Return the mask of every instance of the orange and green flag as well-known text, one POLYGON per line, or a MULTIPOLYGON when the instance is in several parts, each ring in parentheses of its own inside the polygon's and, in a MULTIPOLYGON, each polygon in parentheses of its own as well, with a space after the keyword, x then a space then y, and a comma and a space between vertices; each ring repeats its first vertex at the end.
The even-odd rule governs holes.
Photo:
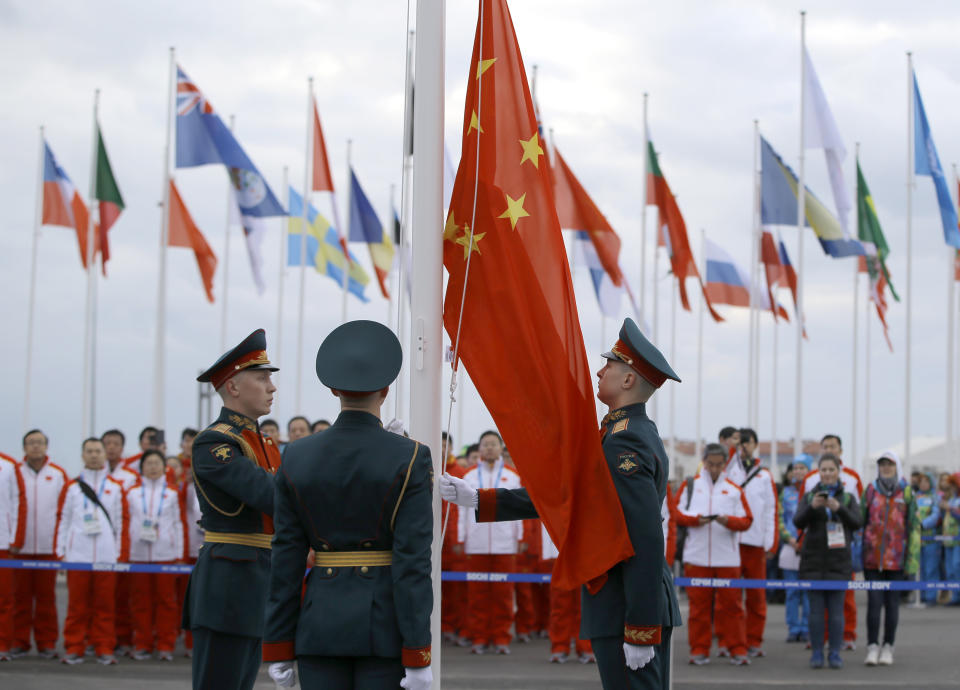
POLYGON ((97 123, 97 149, 93 196, 99 203, 99 224, 97 228, 97 238, 98 248, 102 253, 102 264, 104 275, 106 275, 106 264, 110 257, 108 237, 108 231, 115 222, 125 207, 124 202, 116 181, 103 139, 99 123, 97 123))

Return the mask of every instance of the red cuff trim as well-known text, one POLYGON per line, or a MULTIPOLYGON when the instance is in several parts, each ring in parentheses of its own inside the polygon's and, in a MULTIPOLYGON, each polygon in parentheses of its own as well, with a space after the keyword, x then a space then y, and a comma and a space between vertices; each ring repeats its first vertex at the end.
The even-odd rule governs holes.
POLYGON ((627 624, 624 629, 624 638, 627 643, 638 645, 659 645, 661 641, 661 626, 635 626, 627 624))
POLYGON ((293 641, 285 641, 281 642, 262 642, 262 658, 264 662, 272 662, 291 661, 296 658, 295 649, 295 645, 293 641))
POLYGON ((496 489, 478 489, 478 499, 477 522, 491 522, 496 521, 496 489))
POLYGON ((403 666, 411 668, 420 668, 430 666, 432 657, 430 645, 425 647, 414 649, 402 648, 401 661, 403 666))

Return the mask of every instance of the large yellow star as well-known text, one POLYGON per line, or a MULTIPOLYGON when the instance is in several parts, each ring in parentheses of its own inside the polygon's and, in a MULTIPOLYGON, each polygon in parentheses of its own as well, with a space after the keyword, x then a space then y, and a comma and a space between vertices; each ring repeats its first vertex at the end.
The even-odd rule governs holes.
POLYGON ((457 232, 459 227, 456 223, 453 212, 451 210, 446 222, 443 233, 443 239, 446 241, 453 241, 457 232))
POLYGON ((485 132, 479 122, 479 120, 476 111, 474 110, 471 115, 471 119, 468 128, 468 136, 472 129, 477 129, 479 133, 485 132))
POLYGON ((539 156, 544 155, 544 150, 540 145, 538 133, 536 131, 529 140, 518 140, 523 150, 523 154, 520 165, 524 162, 530 160, 538 169, 538 164, 539 156))
POLYGON ((464 260, 467 260, 471 252, 475 251, 479 254, 481 254, 478 244, 480 240, 484 238, 486 233, 474 233, 471 238, 470 233, 469 226, 465 225, 464 228, 464 234, 459 237, 455 240, 455 243, 464 247, 464 260))
POLYGON ((481 75, 485 72, 496 62, 497 58, 496 57, 484 60, 482 58, 477 66, 477 71, 476 78, 479 79, 481 75))
POLYGON ((507 208, 505 212, 498 217, 501 218, 509 218, 512 227, 515 231, 518 220, 523 217, 528 217, 529 213, 523 208, 526 194, 521 195, 518 199, 513 199, 510 195, 505 193, 507 208))

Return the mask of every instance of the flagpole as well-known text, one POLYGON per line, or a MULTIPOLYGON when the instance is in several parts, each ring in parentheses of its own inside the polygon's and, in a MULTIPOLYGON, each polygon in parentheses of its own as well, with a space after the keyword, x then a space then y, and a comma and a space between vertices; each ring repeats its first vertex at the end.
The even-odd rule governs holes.
MULTIPOLYGON (((671 282, 676 283, 676 290, 673 289, 675 285, 671 284, 671 326, 670 359, 671 365, 676 365, 676 326, 677 306, 679 286, 679 279, 671 282)), ((669 426, 670 427, 669 454, 669 458, 671 462, 676 462, 676 442, 675 421, 676 399, 676 386, 670 386, 670 393, 669 426)))
POLYGON ((169 232, 169 218, 171 170, 170 161, 172 129, 174 125, 173 116, 176 72, 175 57, 175 49, 171 46, 169 50, 169 69, 167 115, 164 153, 161 226, 160 241, 160 257, 158 275, 158 297, 154 373, 153 409, 152 413, 153 423, 160 428, 164 428, 165 410, 165 327, 166 305, 166 256, 169 232))
MULTIPOLYGON (((755 430, 759 427, 760 363, 760 311, 759 306, 756 302, 756 296, 759 292, 760 274, 760 247, 761 237, 760 222, 761 218, 760 209, 759 144, 759 127, 758 120, 754 120, 754 205, 753 244, 754 259, 753 263, 755 278, 750 294, 754 304, 754 336, 753 349, 754 357, 752 361, 753 373, 753 386, 752 397, 753 403, 751 425, 755 430)), ((770 307, 775 310, 775 304, 770 307)))
MULTIPOLYGON (((702 425, 702 400, 703 378, 703 333, 705 297, 701 289, 700 294, 698 314, 698 334, 696 392, 696 441, 695 459, 699 462, 702 457, 703 440, 702 425)), ((700 250, 701 262, 701 275, 706 276, 706 265, 705 230, 701 228, 701 246, 700 250)))
POLYGON ((86 436, 93 436, 93 429, 91 401, 92 397, 92 380, 93 336, 92 332, 93 306, 96 275, 94 256, 95 197, 97 145, 97 124, 99 97, 100 90, 95 88, 93 112, 93 136, 90 184, 90 193, 88 199, 88 216, 86 254, 87 286, 84 325, 84 343, 82 397, 82 433, 86 436))
MULTIPOLYGON (((858 378, 859 355, 858 336, 859 296, 859 260, 853 271, 854 280, 853 303, 853 358, 851 414, 852 418, 851 457, 854 469, 859 473, 861 469, 861 458, 858 449, 858 378)), ((855 167, 859 170, 859 160, 860 142, 855 143, 855 167)), ((859 202, 856 208, 856 222, 859 229, 859 202)))
MULTIPOLYGON (((946 397, 946 445, 948 453, 953 453, 954 431, 954 408, 955 364, 954 360, 955 352, 954 336, 955 335, 955 250, 951 249, 948 255, 948 267, 947 284, 948 292, 947 299, 948 319, 946 397)), ((956 164, 953 168, 955 179, 954 188, 958 187, 956 180, 957 173, 956 164)))
POLYGON ((308 76, 308 94, 303 182, 302 206, 300 236, 300 269, 299 302, 295 399, 296 403, 295 414, 301 414, 303 409, 302 405, 303 371, 303 346, 305 302, 305 285, 308 217, 307 210, 310 198, 312 163, 311 159, 313 126, 312 118, 313 96, 313 78, 308 76))
POLYGON ((754 205, 754 222, 750 232, 751 242, 749 313, 748 375, 748 386, 747 417, 748 423, 751 427, 756 428, 755 412, 758 406, 756 402, 757 354, 756 348, 757 344, 756 332, 759 327, 759 320, 756 306, 758 251, 758 244, 756 214, 756 209, 759 205, 756 170, 757 166, 759 129, 758 120, 754 119, 754 148, 752 160, 753 173, 752 178, 754 205))
MULTIPOLYGON (((777 399, 778 393, 777 389, 778 369, 778 342, 779 322, 775 320, 773 327, 772 367, 771 406, 772 413, 771 422, 771 442, 770 467, 771 471, 775 471, 778 465, 778 450, 777 423, 777 399)), ((777 311, 777 304, 773 304, 773 309, 777 311)))
MULTIPOLYGON (((387 316, 386 325, 396 334, 397 330, 394 325, 393 316, 393 303, 392 296, 399 293, 393 292, 387 300, 387 316)), ((395 198, 396 184, 390 183, 390 203, 389 205, 390 213, 387 217, 392 219, 392 215, 394 206, 395 198)), ((392 236, 392 221, 389 230, 384 229, 385 235, 388 231, 392 236)), ((394 255, 395 259, 400 259, 396 247, 394 255)), ((387 284, 389 285, 390 281, 388 276, 387 284)))
MULTIPOLYGON (((230 242, 231 213, 233 202, 233 188, 228 169, 227 201, 226 208, 225 237, 223 264, 223 284, 221 300, 221 334, 220 351, 225 353, 227 346, 228 300, 229 288, 230 242)), ((235 115, 231 114, 229 118, 229 128, 232 133, 235 127, 235 115)))
MULTIPOLYGON (((865 425, 864 423, 865 445, 864 454, 869 455, 871 451, 871 437, 870 432, 871 410, 871 336, 870 303, 869 291, 865 303, 865 344, 864 365, 865 369, 864 376, 864 409, 865 425)), ((862 461, 854 467, 859 473, 863 465, 862 461)))
POLYGON ((404 383, 410 369, 408 360, 409 352, 405 345, 407 328, 403 295, 406 289, 405 269, 408 273, 411 267, 403 264, 408 258, 406 254, 406 245, 409 240, 410 207, 412 198, 413 138, 412 132, 413 110, 412 90, 415 32, 409 29, 409 12, 408 14, 407 51, 406 58, 404 116, 404 138, 402 150, 401 194, 399 215, 400 221, 400 234, 398 244, 399 257, 397 279, 397 335, 403 347, 404 363, 395 385, 395 402, 394 418, 403 420, 404 383))
POLYGON ((33 339, 35 316, 37 262, 38 254, 38 243, 42 221, 44 173, 45 161, 45 149, 44 126, 40 125, 39 130, 39 163, 35 204, 35 215, 32 242, 30 284, 28 302, 28 315, 26 343, 27 347, 25 369, 25 381, 23 407, 22 428, 25 432, 29 427, 29 422, 33 344, 33 339))
POLYGON ((346 324, 347 318, 347 310, 348 306, 347 302, 349 271, 351 263, 349 252, 350 230, 349 226, 351 217, 351 211, 353 195, 352 172, 352 138, 347 138, 347 182, 348 186, 347 193, 347 226, 345 230, 344 239, 344 244, 347 249, 345 252, 344 270, 342 280, 342 307, 341 322, 346 324))
MULTIPOLYGON (((289 225, 287 217, 280 217, 281 226, 279 254, 277 324, 275 355, 276 365, 282 372, 282 344, 285 272, 287 257, 288 227, 289 225)), ((283 189, 286 196, 286 208, 289 213, 290 202, 289 168, 285 165, 283 169, 283 189)))
POLYGON ((797 278, 797 300, 796 357, 794 455, 802 454, 803 377, 802 373, 804 302, 803 286, 805 211, 805 142, 804 121, 806 72, 805 49, 805 11, 801 11, 801 37, 800 62, 801 66, 800 83, 800 136, 797 195, 798 199, 797 232, 798 237, 797 278))
POLYGON ((913 111, 914 89, 912 59, 912 53, 907 51, 908 78, 907 123, 907 158, 906 211, 906 327, 905 362, 904 425, 905 436, 903 463, 909 462, 911 446, 911 373, 912 317, 912 196, 914 161, 913 139, 914 133, 913 111))
POLYGON ((648 93, 644 92, 643 97, 643 135, 642 164, 642 179, 643 191, 641 211, 641 238, 639 288, 640 313, 639 314, 641 321, 640 328, 645 330, 646 270, 647 236, 647 210, 649 190, 647 186, 649 147, 648 120, 648 93))
MULTIPOLYGON (((658 325, 658 287, 659 241, 661 230, 659 223, 659 209, 656 212, 656 228, 654 248, 653 277, 653 285, 652 296, 653 300, 652 311, 653 315, 652 332, 652 338, 653 342, 658 348, 662 346, 659 340, 658 325)), ((658 417, 658 397, 653 395, 652 402, 651 418, 656 422, 658 417)))
MULTIPOLYGON (((418 35, 415 70, 417 81, 416 108, 414 114, 414 139, 418 151, 413 173, 413 275, 411 319, 412 329, 410 344, 410 435, 433 448, 439 448, 441 439, 441 370, 443 358, 442 321, 442 275, 443 175, 445 0, 418 0, 416 22, 418 35)), ((440 573, 440 545, 442 508, 438 491, 433 494, 433 533, 432 556, 433 582, 432 638, 437 643, 432 647, 433 688, 441 688, 440 573)), ((443 472, 445 459, 438 453, 433 457, 435 477, 443 472)))

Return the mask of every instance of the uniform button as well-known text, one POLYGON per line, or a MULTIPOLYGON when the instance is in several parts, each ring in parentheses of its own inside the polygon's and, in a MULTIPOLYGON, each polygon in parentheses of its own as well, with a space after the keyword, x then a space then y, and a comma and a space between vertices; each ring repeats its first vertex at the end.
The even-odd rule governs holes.
POLYGON ((324 543, 321 547, 323 551, 328 551, 330 550, 330 546, 328 544, 324 543))
POLYGON ((332 575, 333 573, 333 568, 327 568, 326 573, 328 575, 332 575))
POLYGON ((361 573, 367 574, 366 573, 368 572, 369 568, 366 566, 362 566, 360 569, 361 573))

